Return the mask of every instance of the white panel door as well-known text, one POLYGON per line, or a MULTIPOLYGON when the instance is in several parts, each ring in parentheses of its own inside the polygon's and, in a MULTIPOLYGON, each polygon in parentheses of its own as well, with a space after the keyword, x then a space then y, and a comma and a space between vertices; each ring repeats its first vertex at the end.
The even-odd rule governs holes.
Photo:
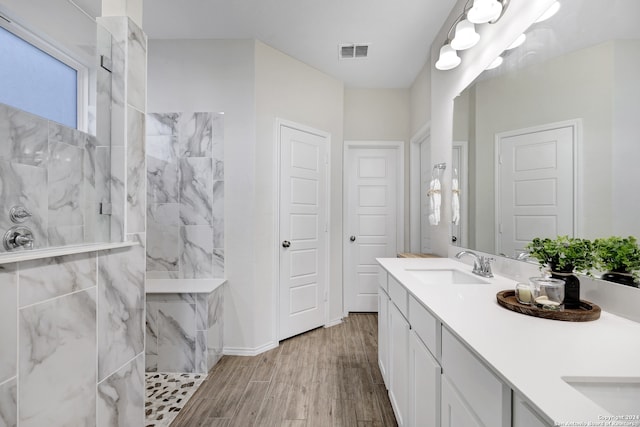
POLYGON ((499 137, 498 193, 498 230, 497 253, 515 256, 535 237, 554 237, 558 235, 574 235, 574 146, 575 134, 573 126, 567 126, 503 137, 499 137))
POLYGON ((327 206, 326 137, 295 129, 282 125, 280 129, 280 230, 279 339, 282 340, 325 324, 325 311, 327 280, 327 206))
POLYGON ((348 312, 373 312, 377 311, 378 273, 378 265, 376 258, 397 256, 397 239, 398 183, 398 150, 394 148, 350 148, 348 151, 345 174, 347 195, 346 210, 347 223, 345 229, 347 244, 345 252, 345 282, 346 308, 348 312))

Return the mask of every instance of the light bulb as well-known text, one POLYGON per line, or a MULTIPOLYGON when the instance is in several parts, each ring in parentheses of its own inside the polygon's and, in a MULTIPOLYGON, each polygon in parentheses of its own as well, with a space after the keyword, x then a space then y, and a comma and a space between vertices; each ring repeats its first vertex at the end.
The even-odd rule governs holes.
POLYGON ((547 20, 557 13, 561 6, 560 2, 559 1, 556 1, 534 22, 537 23, 547 20))
POLYGON ((472 47, 478 43, 480 36, 475 30, 474 24, 465 19, 460 22, 456 25, 455 36, 451 43, 451 47, 456 50, 463 50, 468 49, 472 47))
POLYGON ((502 11, 502 4, 497 0, 474 0, 473 7, 467 12, 467 19, 474 24, 480 24, 489 22, 498 19, 502 11))
POLYGON ((461 60, 457 53, 449 44, 445 44, 440 50, 439 58, 435 65, 438 70, 449 70, 454 68, 458 66, 461 62, 461 60))
POLYGON ((516 48, 523 44, 526 39, 526 35, 523 33, 510 45, 505 49, 508 50, 514 49, 516 48))
POLYGON ((501 56, 499 56, 493 60, 486 68, 486 70, 490 70, 499 67, 503 62, 503 57, 501 56))

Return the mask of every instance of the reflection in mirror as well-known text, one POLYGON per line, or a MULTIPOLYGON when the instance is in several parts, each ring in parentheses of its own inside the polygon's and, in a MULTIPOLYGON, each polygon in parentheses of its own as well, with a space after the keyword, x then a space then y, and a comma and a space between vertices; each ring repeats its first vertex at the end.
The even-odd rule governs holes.
POLYGON ((110 217, 101 214, 101 207, 108 207, 110 202, 111 73, 100 66, 99 55, 111 56, 111 35, 97 24, 95 18, 101 11, 101 0, 81 0, 75 3, 67 0, 4 0, 0 6, 0 22, 3 40, 10 41, 0 46, 2 69, 0 75, 6 88, 0 106, 0 235, 6 237, 0 245, 0 252, 25 250, 110 241, 110 217), (70 115, 57 116, 57 97, 66 97, 70 115), (66 74, 66 89, 62 90, 63 82, 50 78, 60 70, 66 74), (45 63, 54 63, 55 67, 39 74, 45 63), (52 102, 51 108, 39 108, 46 102, 52 102), (49 101, 43 92, 56 94, 49 101))
POLYGON ((460 208, 467 214, 468 248, 516 258, 532 238, 562 235, 591 238, 615 235, 640 237, 640 192, 636 188, 640 182, 640 169, 636 163, 640 158, 640 30, 636 21, 640 13, 640 2, 635 0, 595 1, 563 0, 561 10, 552 19, 532 25, 522 46, 504 53, 504 64, 494 70, 486 71, 455 100, 453 134, 454 141, 468 141, 468 203, 460 208))

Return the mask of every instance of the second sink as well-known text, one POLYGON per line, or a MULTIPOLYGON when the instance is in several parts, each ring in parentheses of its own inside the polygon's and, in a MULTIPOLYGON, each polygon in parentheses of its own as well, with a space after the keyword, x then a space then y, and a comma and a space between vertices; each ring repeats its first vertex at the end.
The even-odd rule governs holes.
POLYGON ((456 285, 461 284, 487 284, 490 283, 478 277, 456 269, 406 269, 409 272, 425 284, 452 284, 456 285))

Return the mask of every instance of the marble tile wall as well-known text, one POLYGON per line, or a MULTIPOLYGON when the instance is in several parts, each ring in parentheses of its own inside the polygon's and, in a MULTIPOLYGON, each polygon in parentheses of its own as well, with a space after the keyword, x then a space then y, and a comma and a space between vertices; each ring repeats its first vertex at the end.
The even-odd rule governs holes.
MULTIPOLYGON (((109 240, 109 218, 99 214, 99 202, 109 199, 108 189, 102 184, 108 179, 104 169, 96 166, 109 161, 108 141, 100 141, 94 136, 61 125, 3 104, 0 105, 0 153, 0 230, 5 231, 14 225, 9 218, 9 211, 13 206, 22 205, 34 215, 24 223, 32 229, 35 239, 34 248, 96 242, 109 240)), ((0 245, 1 253, 7 250, 0 245)))
POLYGON ((223 322, 223 285, 209 294, 195 293, 169 294, 148 294, 147 299, 145 367, 147 372, 200 373, 207 373, 222 356, 223 322))
POLYGON ((147 113, 146 152, 147 166, 147 273, 150 278, 179 279, 224 278, 224 115, 220 113, 197 112, 193 113, 147 113))
POLYGON ((107 19, 123 31, 114 33, 114 42, 110 49, 114 70, 112 81, 115 91, 111 111, 114 116, 109 130, 98 127, 98 135, 113 135, 115 142, 113 149, 99 143, 97 138, 72 130, 0 104, 0 140, 12 143, 0 145, 0 228, 7 229, 8 208, 18 200, 34 212, 34 230, 39 245, 76 243, 91 238, 109 241, 109 236, 140 241, 140 247, 82 254, 0 265, 0 426, 144 426, 144 330, 146 249, 145 220, 146 171, 144 165, 144 110, 138 109, 140 100, 146 98, 144 79, 146 75, 146 35, 131 21, 122 17, 107 19), (95 219, 87 214, 88 207, 94 207, 110 189, 115 215, 95 219))

